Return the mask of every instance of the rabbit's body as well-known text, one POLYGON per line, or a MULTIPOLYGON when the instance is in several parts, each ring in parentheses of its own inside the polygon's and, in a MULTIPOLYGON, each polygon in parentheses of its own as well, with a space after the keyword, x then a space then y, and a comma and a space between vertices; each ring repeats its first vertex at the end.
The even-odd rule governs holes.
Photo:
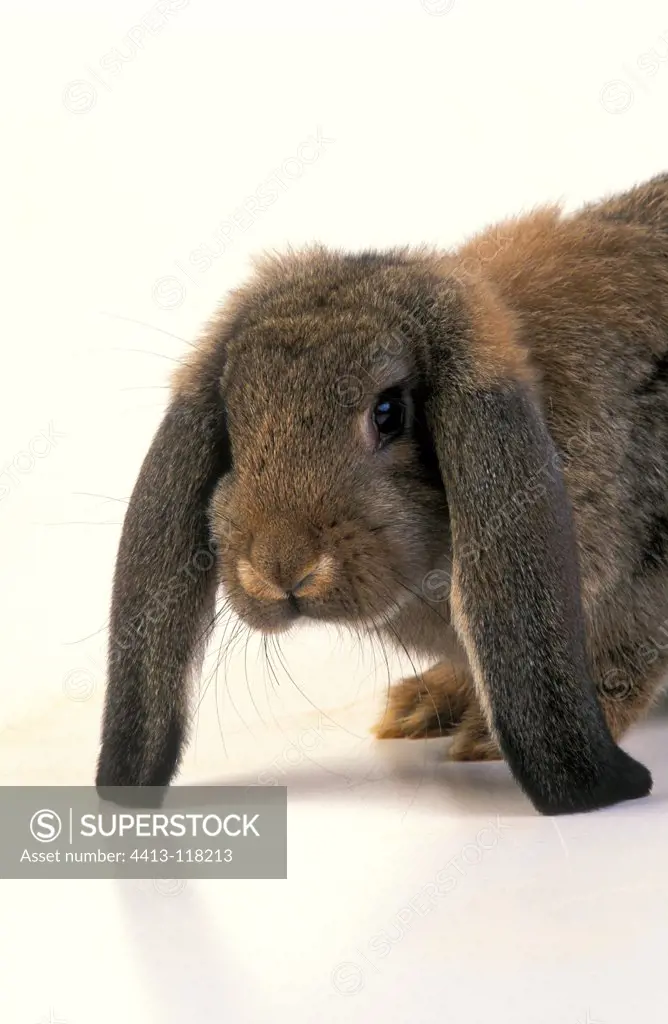
POLYGON ((187 722, 186 675, 220 581, 239 616, 265 633, 289 628, 301 616, 381 630, 394 643, 439 661, 428 673, 393 687, 379 736, 453 734, 452 757, 503 757, 538 809, 552 813, 596 807, 648 793, 650 774, 614 742, 655 696, 668 649, 668 497, 668 176, 570 216, 549 207, 479 235, 453 255, 408 250, 352 256, 318 250, 265 262, 249 286, 237 292, 176 378, 173 402, 142 469, 125 523, 115 578, 108 698, 97 785, 165 785, 178 764, 187 722), (179 600, 166 599, 179 579, 179 600))
MULTIPOLYGON (((651 702, 668 668, 668 174, 621 197, 591 207, 564 219, 556 207, 501 225, 473 239, 458 253, 457 264, 470 274, 476 268, 497 287, 499 299, 512 309, 539 380, 541 408, 562 461, 565 482, 572 505, 582 583, 582 599, 592 673, 613 734, 619 736, 651 702)), ((462 702, 452 697, 468 682, 474 703, 473 684, 454 627, 448 631, 415 600, 391 625, 404 644, 420 654, 443 658, 457 667, 455 674, 441 671, 429 684, 416 687, 412 680, 396 689, 378 733, 382 736, 422 736, 446 732, 462 718, 462 702)), ((456 757, 501 756, 496 746, 481 740, 478 713, 467 743, 464 729, 453 752, 456 757)), ((443 595, 442 581, 436 571, 431 588, 443 595)))

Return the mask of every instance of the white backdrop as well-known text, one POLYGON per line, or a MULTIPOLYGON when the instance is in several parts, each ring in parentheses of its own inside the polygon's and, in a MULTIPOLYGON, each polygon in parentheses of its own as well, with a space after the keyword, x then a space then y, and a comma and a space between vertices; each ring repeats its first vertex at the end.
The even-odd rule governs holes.
POLYGON ((105 633, 94 634, 106 623, 112 566, 124 504, 99 497, 126 498, 164 405, 168 373, 226 290, 245 276, 250 252, 315 240, 352 247, 426 241, 448 247, 489 221, 546 200, 562 199, 572 205, 665 169, 668 86, 668 16, 662 3, 640 2, 632 8, 568 0, 550 9, 534 3, 475 0, 351 0, 333 5, 265 0, 233 5, 206 0, 166 0, 151 7, 139 2, 7 4, 0 36, 2 95, 2 399, 0 403, 0 539, 4 642, 0 648, 0 724, 60 698, 64 688, 103 686, 105 633))
MULTIPOLYGON (((253 0, 103 0, 0 0, 1 227, 0 548, 3 641, 0 645, 0 782, 91 782, 101 709, 110 583, 124 505, 166 402, 168 375, 228 288, 244 279, 253 252, 314 241, 352 248, 426 242, 450 247, 489 222, 552 199, 572 206, 668 169, 668 12, 664 0, 537 2, 533 0, 253 0)), ((283 644, 295 687, 281 670, 280 697, 267 687, 266 666, 237 652, 206 697, 183 777, 290 782, 290 853, 288 882, 190 883, 173 893, 129 883, 2 883, 0 1019, 12 1024, 154 1024, 265 1021, 518 1021, 536 1024, 664 1022, 666 751, 664 723, 633 734, 629 749, 655 771, 656 791, 648 801, 558 823, 536 817, 502 765, 442 765, 435 744, 370 744, 367 729, 387 684, 384 668, 375 673, 373 653, 314 629, 283 644), (502 844, 464 874, 453 896, 405 926, 406 907, 447 862, 471 847, 478 830, 503 819, 502 844), (391 959, 372 958, 369 938, 392 929, 391 959)))

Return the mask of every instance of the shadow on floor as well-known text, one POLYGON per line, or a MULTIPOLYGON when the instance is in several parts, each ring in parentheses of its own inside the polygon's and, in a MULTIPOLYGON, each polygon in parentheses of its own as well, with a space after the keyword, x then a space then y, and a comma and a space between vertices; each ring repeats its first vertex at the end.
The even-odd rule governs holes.
MULTIPOLYGON (((293 766, 282 763, 280 773, 237 773, 212 780, 211 784, 254 786, 271 777, 274 784, 287 786, 290 802, 305 800, 363 801, 368 805, 406 804, 418 809, 423 802, 432 810, 440 805, 445 812, 466 816, 500 814, 506 817, 535 816, 536 812, 514 781, 506 764, 501 762, 473 763, 456 763, 445 760, 447 741, 434 739, 420 741, 390 740, 368 744, 358 756, 340 757, 329 755, 320 762, 310 759, 293 766)), ((668 700, 664 700, 648 720, 632 730, 623 745, 632 755, 650 767, 654 777, 654 788, 651 801, 668 801, 668 700)))

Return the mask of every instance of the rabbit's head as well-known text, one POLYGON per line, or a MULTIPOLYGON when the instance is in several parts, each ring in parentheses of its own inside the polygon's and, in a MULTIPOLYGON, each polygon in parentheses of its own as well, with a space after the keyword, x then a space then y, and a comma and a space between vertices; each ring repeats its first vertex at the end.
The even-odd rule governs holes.
POLYGON ((267 632, 286 629, 300 618, 383 626, 407 602, 424 599, 421 589, 424 574, 448 557, 448 518, 444 490, 426 419, 428 339, 434 317, 434 275, 423 258, 405 253, 353 256, 315 251, 263 265, 255 283, 237 295, 211 335, 225 346, 225 363, 220 382, 231 455, 231 471, 218 483, 211 506, 211 524, 218 547, 221 580, 233 608, 248 624, 267 632))

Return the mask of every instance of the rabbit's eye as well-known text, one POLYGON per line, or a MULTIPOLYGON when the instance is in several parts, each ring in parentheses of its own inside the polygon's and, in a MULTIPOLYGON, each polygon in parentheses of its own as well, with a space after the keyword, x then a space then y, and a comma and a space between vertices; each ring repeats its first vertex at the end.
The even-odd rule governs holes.
POLYGON ((373 409, 372 416, 374 426, 382 442, 397 436, 403 431, 405 417, 405 405, 402 400, 400 392, 389 391, 380 395, 373 409))

